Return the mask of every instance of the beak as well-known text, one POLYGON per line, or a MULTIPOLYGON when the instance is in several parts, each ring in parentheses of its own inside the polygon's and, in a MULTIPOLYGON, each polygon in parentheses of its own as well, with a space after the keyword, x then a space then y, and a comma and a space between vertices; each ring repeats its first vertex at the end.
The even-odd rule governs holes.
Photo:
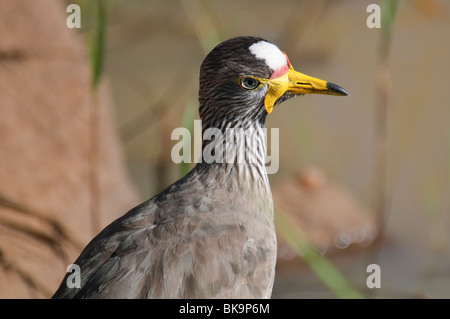
POLYGON ((322 94, 344 96, 348 95, 347 91, 341 87, 333 83, 329 82, 309 76, 296 71, 291 67, 289 67, 288 71, 282 76, 272 79, 267 80, 264 82, 269 84, 269 89, 265 98, 265 107, 268 113, 272 112, 275 103, 277 99, 287 92, 293 95, 308 94, 322 94))
POLYGON ((347 96, 348 94, 346 90, 336 84, 312 77, 301 73, 294 70, 295 69, 290 68, 288 72, 288 78, 289 82, 287 90, 292 94, 323 94, 332 95, 347 96))

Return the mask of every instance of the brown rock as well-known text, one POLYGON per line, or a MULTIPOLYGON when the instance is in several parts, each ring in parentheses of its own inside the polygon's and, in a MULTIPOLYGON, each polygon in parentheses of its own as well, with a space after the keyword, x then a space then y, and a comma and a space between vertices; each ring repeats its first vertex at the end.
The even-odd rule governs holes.
MULTIPOLYGON (((376 225, 373 216, 346 190, 328 181, 323 171, 317 168, 309 168, 302 171, 297 179, 290 180, 274 187, 273 194, 276 211, 283 214, 286 219, 299 231, 300 236, 307 239, 321 253, 334 252, 352 245, 362 247, 370 245, 376 236, 376 225)), ((291 248, 283 238, 283 229, 277 229, 279 246, 278 253, 279 260, 289 260, 297 257, 297 253, 291 248)))
POLYGON ((50 297, 63 278, 67 265, 73 262, 82 249, 97 232, 136 204, 137 199, 125 172, 120 143, 113 124, 112 107, 105 83, 100 86, 97 103, 91 94, 89 69, 86 50, 82 37, 75 31, 66 27, 66 9, 60 1, 38 1, 17 0, 0 2, 0 232, 0 298, 35 298, 50 297), (97 154, 97 163, 90 167, 92 154, 97 154), (94 110, 98 110, 98 122, 91 122, 95 114, 94 110), (98 185, 98 192, 92 192, 92 185, 98 185), (98 210, 92 210, 93 203, 98 203, 98 210), (97 135, 98 139, 94 144, 91 137, 97 135), (99 133, 93 135, 91 127, 99 133))

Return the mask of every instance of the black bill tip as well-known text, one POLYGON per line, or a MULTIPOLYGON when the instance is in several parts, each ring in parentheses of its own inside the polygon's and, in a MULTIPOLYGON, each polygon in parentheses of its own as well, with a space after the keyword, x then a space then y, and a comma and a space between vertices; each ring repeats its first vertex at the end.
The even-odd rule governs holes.
POLYGON ((327 82, 326 86, 329 91, 333 92, 333 95, 337 95, 348 96, 348 92, 343 88, 333 83, 329 82, 327 82))

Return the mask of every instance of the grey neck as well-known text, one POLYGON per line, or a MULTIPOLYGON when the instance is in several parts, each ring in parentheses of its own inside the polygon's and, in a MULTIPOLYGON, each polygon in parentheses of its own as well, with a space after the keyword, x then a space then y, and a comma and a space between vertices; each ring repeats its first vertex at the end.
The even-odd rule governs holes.
POLYGON ((202 163, 198 163, 199 169, 207 169, 214 177, 218 181, 224 178, 232 183, 235 183, 236 191, 254 192, 262 196, 271 196, 270 186, 265 165, 266 147, 265 126, 263 122, 255 121, 239 122, 225 121, 214 127, 207 127, 203 126, 203 132, 202 163))

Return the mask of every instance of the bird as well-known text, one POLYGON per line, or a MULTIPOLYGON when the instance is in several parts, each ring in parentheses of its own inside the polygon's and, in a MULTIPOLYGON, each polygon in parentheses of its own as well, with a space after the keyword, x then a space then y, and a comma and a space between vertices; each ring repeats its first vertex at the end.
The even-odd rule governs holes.
POLYGON ((200 67, 199 86, 199 115, 202 122, 202 133, 212 129, 213 134, 202 141, 202 158, 184 177, 170 185, 160 193, 132 209, 111 223, 89 242, 74 263, 80 270, 80 284, 78 288, 67 284, 70 273, 65 276, 52 298, 143 298, 271 298, 274 280, 277 251, 277 243, 274 224, 274 206, 265 164, 266 145, 264 132, 266 117, 282 102, 292 97, 305 94, 348 95, 347 91, 338 85, 306 75, 294 70, 286 54, 273 43, 260 37, 238 36, 220 43, 207 54, 200 67))

